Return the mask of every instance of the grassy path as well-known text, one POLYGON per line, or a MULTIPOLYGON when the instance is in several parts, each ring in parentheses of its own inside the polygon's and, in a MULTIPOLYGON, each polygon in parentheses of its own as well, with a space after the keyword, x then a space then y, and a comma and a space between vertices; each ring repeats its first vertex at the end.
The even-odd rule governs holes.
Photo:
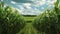
POLYGON ((35 28, 33 28, 32 23, 27 23, 25 27, 23 27, 25 28, 21 30, 19 34, 37 34, 37 32, 35 28))
POLYGON ((27 23, 26 22, 26 26, 17 34, 38 34, 36 29, 32 26, 32 22, 34 19, 35 18, 37 17, 25 17, 24 16, 25 20, 27 23), (31 22, 27 22, 28 21, 32 21, 31 22))

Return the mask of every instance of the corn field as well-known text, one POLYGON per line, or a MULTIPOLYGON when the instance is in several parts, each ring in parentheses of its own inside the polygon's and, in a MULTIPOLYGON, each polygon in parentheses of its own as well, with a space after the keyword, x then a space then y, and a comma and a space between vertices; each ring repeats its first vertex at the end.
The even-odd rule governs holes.
POLYGON ((0 2, 0 34, 60 34, 60 5, 59 7, 60 0, 57 0, 54 4, 54 8, 49 10, 49 9, 46 10, 42 13, 41 14, 34 17, 27 17, 29 16, 25 17, 20 13, 19 14, 18 10, 15 9, 14 11, 13 8, 7 5, 6 8, 4 5, 6 4, 4 2, 0 2))

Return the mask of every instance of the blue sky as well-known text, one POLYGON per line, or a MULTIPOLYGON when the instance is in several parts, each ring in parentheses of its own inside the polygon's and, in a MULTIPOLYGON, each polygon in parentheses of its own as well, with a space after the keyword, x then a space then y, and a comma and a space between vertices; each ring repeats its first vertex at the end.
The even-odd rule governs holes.
POLYGON ((53 5, 56 0, 0 0, 3 1, 8 4, 8 5, 18 9, 19 12, 25 15, 37 15, 43 12, 45 9, 55 7, 53 5))

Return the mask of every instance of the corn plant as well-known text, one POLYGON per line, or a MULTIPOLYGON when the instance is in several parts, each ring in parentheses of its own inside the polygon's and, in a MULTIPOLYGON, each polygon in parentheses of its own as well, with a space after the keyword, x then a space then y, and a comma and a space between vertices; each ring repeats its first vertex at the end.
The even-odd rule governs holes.
POLYGON ((0 34, 16 34, 25 26, 25 22, 23 16, 20 14, 19 14, 17 10, 12 11, 12 8, 10 6, 6 6, 4 9, 4 3, 2 1, 0 4, 0 34))
POLYGON ((60 14, 59 10, 60 12, 59 4, 60 0, 58 0, 54 3, 55 7, 54 8, 57 14, 60 15, 60 14))
POLYGON ((58 30, 58 34, 60 34, 60 6, 59 8, 60 4, 59 6, 60 0, 57 0, 54 5, 55 5, 54 9, 58 16, 58 25, 57 26, 58 30))
POLYGON ((46 34, 57 34, 57 24, 58 20, 56 12, 52 11, 45 11, 45 12, 41 14, 34 20, 34 24, 33 25, 38 31, 43 32, 46 34))
POLYGON ((60 34, 60 8, 58 7, 59 3, 59 0, 57 0, 55 4, 55 6, 53 10, 48 10, 39 15, 34 21, 34 22, 33 26, 40 32, 44 32, 44 34, 60 34))

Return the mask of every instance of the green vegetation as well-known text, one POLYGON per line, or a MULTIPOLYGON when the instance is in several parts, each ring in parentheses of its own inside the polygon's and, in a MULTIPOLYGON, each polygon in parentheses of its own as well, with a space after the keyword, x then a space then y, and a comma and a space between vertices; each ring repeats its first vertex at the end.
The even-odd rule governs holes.
POLYGON ((43 32, 45 33, 43 34, 58 34, 56 32, 58 31, 56 30, 57 24, 57 19, 58 21, 57 14, 55 12, 51 11, 47 11, 43 13, 38 16, 39 17, 35 19, 34 22, 34 26, 38 31, 43 32))
POLYGON ((27 17, 23 17, 25 18, 25 20, 27 21, 27 19, 28 18, 29 21, 32 21, 31 22, 27 22, 26 23, 26 26, 17 34, 38 34, 38 31, 34 28, 32 24, 33 22, 32 23, 33 19, 35 18, 36 18, 36 16, 34 17, 35 16, 31 17, 32 19, 30 20, 29 20, 31 18, 27 16, 27 17))
POLYGON ((28 22, 32 23, 30 22, 34 21, 34 18, 37 18, 35 17, 37 16, 33 17, 29 16, 31 17, 25 16, 27 17, 24 17, 26 22, 30 23, 28 22))
POLYGON ((0 34, 16 34, 25 26, 25 22, 21 14, 19 14, 17 10, 13 10, 15 11, 11 10, 14 9, 8 6, 4 7, 4 3, 2 1, 0 4, 0 34))
POLYGON ((5 3, 4 5, 4 2, 1 2, 0 5, 0 34, 60 34, 60 13, 59 0, 58 0, 53 4, 55 5, 54 9, 51 10, 47 9, 47 10, 36 17, 36 15, 21 15, 17 10, 13 10, 13 8, 9 6, 4 7, 5 3))
POLYGON ((34 21, 34 22, 33 26, 40 32, 43 32, 45 34, 60 34, 60 8, 58 7, 59 3, 59 1, 57 0, 57 3, 56 1, 55 6, 53 10, 48 10, 48 9, 37 17, 34 21))

